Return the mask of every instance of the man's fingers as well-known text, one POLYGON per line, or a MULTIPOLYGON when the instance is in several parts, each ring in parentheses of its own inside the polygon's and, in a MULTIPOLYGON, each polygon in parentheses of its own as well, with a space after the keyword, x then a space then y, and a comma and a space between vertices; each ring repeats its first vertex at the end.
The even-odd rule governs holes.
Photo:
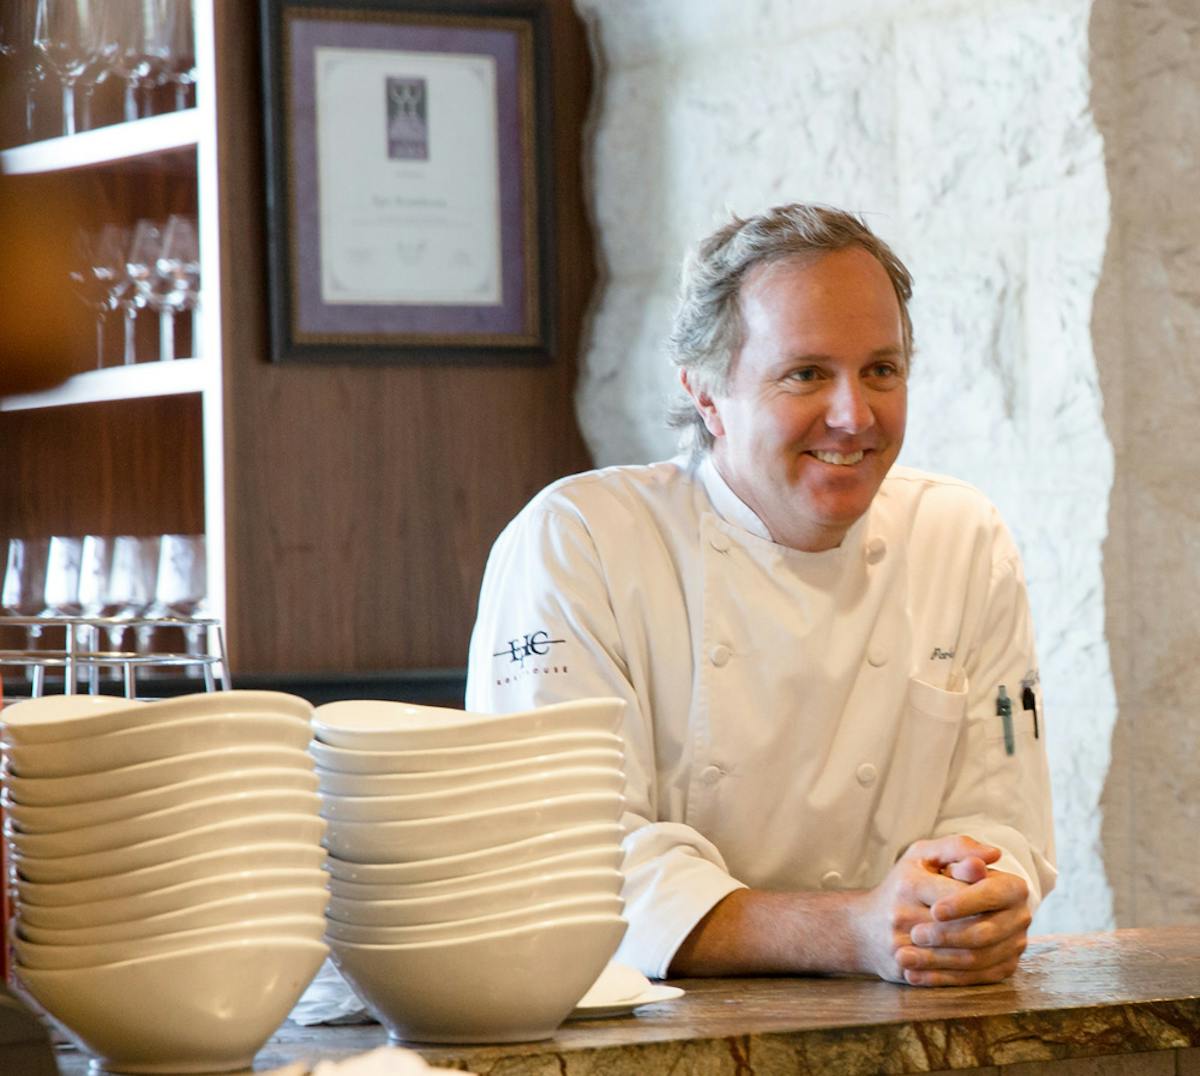
POLYGON ((935 921, 914 924, 910 932, 912 944, 926 948, 950 948, 979 949, 994 945, 1007 938, 1027 933, 1031 918, 1026 907, 1018 907, 966 918, 947 921, 935 921))
POLYGON ((978 857, 969 857, 943 867, 941 873, 964 883, 971 884, 982 880, 987 877, 988 869, 986 863, 978 857))
POLYGON ((972 885, 960 886, 948 891, 944 891, 930 907, 934 919, 941 921, 961 919, 1010 908, 1025 907, 1028 895, 1028 887, 1024 880, 1013 874, 994 870, 989 871, 986 878, 972 885))
POLYGON ((998 983, 1012 976, 1017 967, 1017 960, 1010 961, 977 971, 927 970, 907 970, 903 971, 904 981, 910 985, 926 987, 954 987, 984 985, 998 983))
POLYGON ((977 858, 986 863, 992 863, 999 859, 1001 854, 1000 849, 981 843, 963 834, 916 841, 909 848, 906 855, 931 865, 935 869, 940 869, 958 861, 970 858, 977 858))
POLYGON ((981 947, 957 948, 951 947, 926 948, 915 946, 904 947, 897 952, 897 964, 904 970, 922 970, 979 971, 1018 960, 1026 947, 1026 936, 1022 933, 1003 937, 994 944, 981 947))

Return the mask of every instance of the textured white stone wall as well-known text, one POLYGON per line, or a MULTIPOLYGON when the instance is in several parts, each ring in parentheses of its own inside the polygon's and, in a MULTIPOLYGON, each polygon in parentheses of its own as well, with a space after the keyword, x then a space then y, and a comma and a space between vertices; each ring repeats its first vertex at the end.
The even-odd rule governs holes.
POLYGON ((674 303, 678 266, 688 245, 734 211, 745 214, 788 200, 822 201, 862 211, 907 262, 917 281, 913 313, 917 345, 905 463, 966 477, 996 500, 1023 550, 1038 629, 1056 804, 1061 880, 1037 918, 1038 930, 1100 929, 1112 924, 1112 898, 1104 867, 1099 810, 1117 712, 1105 630, 1104 548, 1113 465, 1090 330, 1093 300, 1104 260, 1110 215, 1103 142, 1091 115, 1088 34, 1092 0, 980 0, 959 4, 863 0, 574 0, 589 25, 597 53, 597 91, 589 165, 602 274, 577 397, 581 424, 599 464, 662 458, 674 450, 661 413, 675 382, 661 351, 674 303))

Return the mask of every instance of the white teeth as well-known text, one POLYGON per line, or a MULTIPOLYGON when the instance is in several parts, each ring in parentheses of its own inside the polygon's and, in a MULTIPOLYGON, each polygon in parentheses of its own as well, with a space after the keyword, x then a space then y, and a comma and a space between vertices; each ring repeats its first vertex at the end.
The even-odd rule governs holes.
POLYGON ((860 450, 846 455, 834 452, 827 452, 815 450, 811 453, 819 460, 828 464, 843 466, 855 465, 863 459, 864 452, 860 450))

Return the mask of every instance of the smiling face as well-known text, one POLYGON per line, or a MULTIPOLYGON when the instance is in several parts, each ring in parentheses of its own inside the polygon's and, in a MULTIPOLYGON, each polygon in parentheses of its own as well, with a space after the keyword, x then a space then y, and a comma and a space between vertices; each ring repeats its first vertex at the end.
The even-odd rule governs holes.
POLYGON ((866 511, 899 452, 905 431, 907 366, 899 304, 887 272, 873 256, 860 247, 851 247, 809 260, 789 260, 760 267, 748 275, 740 291, 743 337, 724 390, 710 394, 683 379, 713 438, 712 461, 729 486, 762 520, 775 542, 800 550, 817 551, 838 547, 851 525, 866 511))

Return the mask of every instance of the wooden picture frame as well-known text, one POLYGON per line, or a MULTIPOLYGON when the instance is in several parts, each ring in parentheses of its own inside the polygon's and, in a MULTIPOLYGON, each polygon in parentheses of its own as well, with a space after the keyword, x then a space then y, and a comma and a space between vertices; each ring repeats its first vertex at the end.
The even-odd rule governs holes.
POLYGON ((546 361, 553 352, 553 206, 546 11, 536 0, 262 0, 271 354, 275 362, 406 363, 546 361))

